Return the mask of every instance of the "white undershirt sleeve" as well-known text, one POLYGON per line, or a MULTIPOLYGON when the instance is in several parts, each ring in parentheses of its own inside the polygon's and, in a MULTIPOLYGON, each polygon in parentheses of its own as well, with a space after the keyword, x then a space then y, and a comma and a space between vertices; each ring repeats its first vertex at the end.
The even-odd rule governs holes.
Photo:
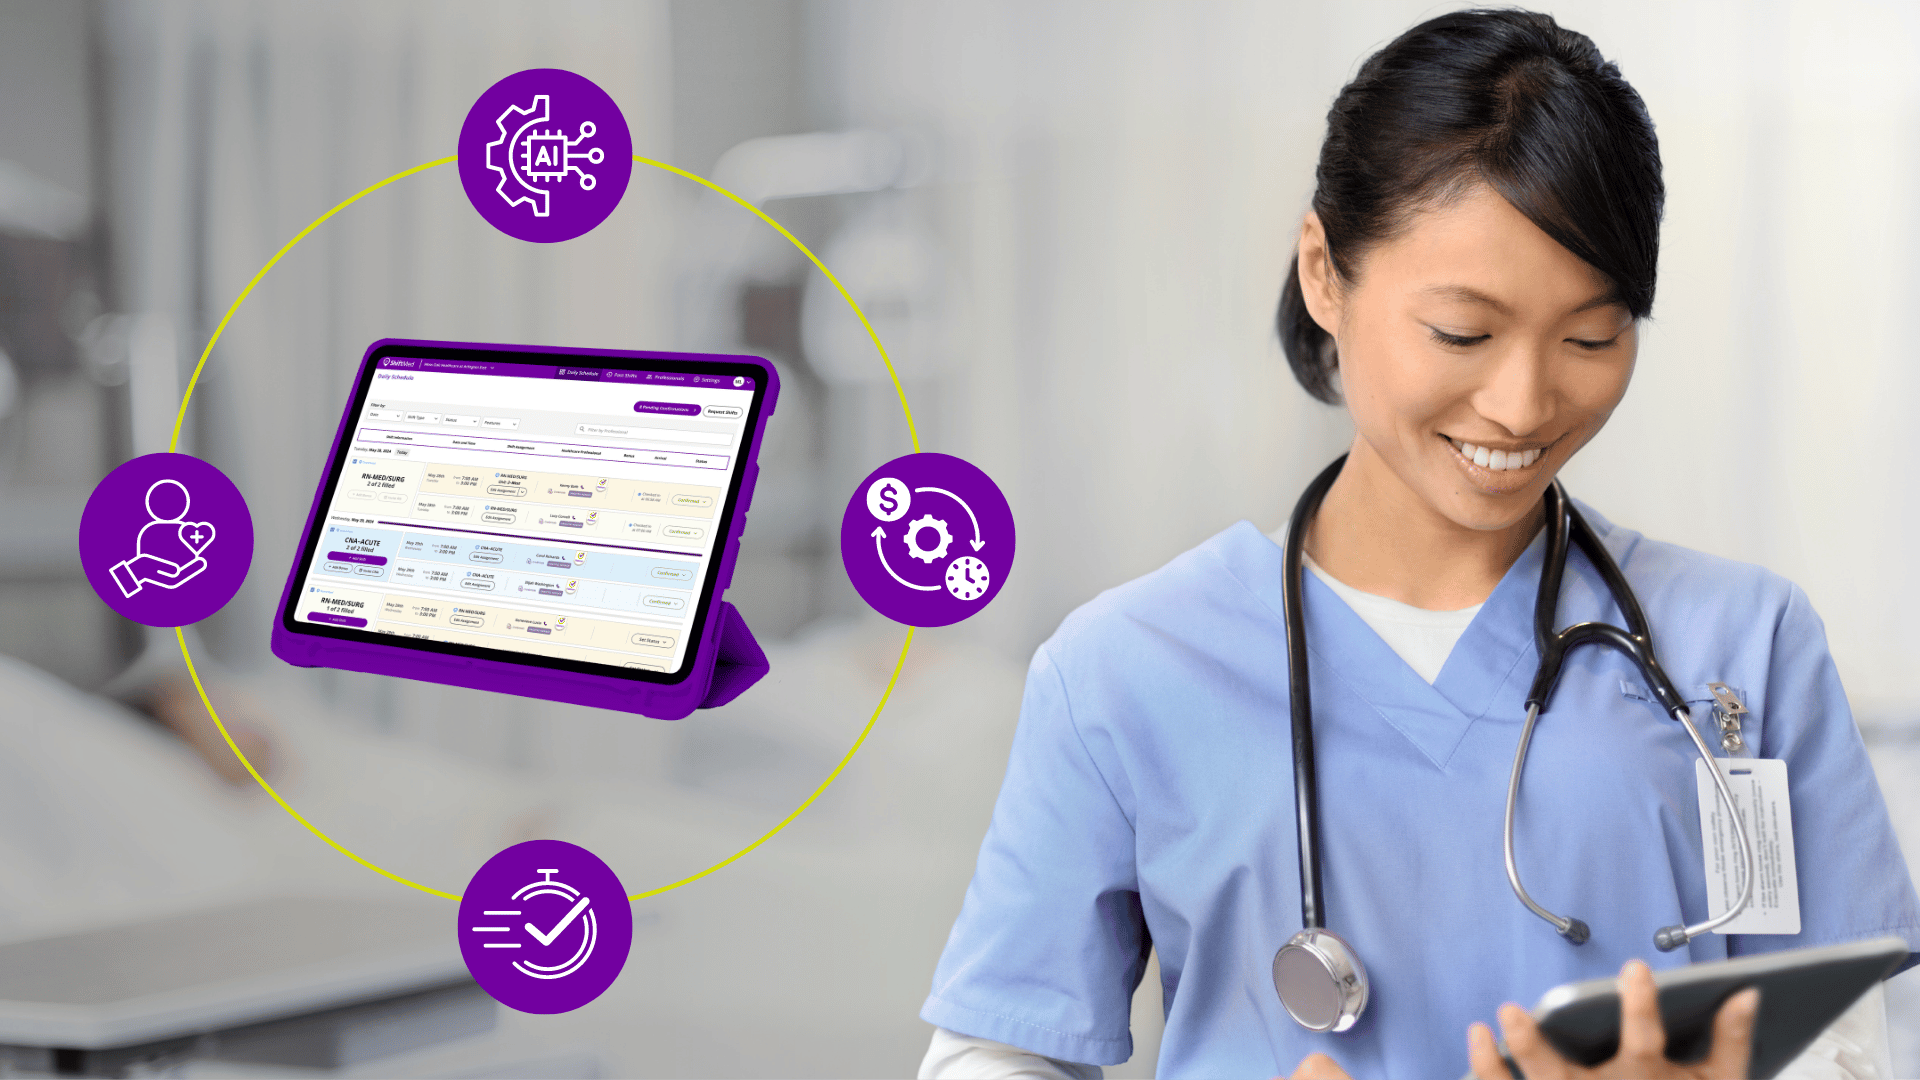
POLYGON ((1103 1073, 1099 1066, 1063 1061, 1039 1055, 1005 1044, 964 1035, 936 1026, 930 1045, 917 1074, 920 1080, 1101 1080, 1103 1073))

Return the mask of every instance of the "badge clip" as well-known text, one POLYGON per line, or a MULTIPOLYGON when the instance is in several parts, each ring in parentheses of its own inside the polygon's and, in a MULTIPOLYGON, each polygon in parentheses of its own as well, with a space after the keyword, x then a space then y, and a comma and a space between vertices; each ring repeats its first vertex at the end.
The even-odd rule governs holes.
POLYGON ((1732 690, 1723 683, 1715 682, 1706 684, 1714 697, 1714 718, 1721 733, 1721 744, 1724 750, 1731 754, 1740 752, 1745 746, 1741 731, 1742 718, 1750 712, 1732 690))

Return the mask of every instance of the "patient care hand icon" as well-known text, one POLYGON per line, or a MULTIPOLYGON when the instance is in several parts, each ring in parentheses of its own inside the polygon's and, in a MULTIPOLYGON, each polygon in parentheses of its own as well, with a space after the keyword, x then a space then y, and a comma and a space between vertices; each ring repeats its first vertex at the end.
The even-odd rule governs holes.
POLYGON ((176 589, 208 569, 209 563, 202 554, 217 536, 211 522, 186 520, 192 499, 185 485, 176 480, 164 479, 154 482, 146 491, 145 506, 150 520, 140 529, 135 541, 135 554, 111 567, 110 574, 124 597, 132 598, 148 583, 165 589, 176 589))
POLYGON ((173 627, 197 623, 218 611, 234 597, 247 575, 253 552, 253 528, 246 502, 232 481, 211 464, 187 454, 167 452, 144 455, 117 466, 90 494, 81 518, 77 544, 83 568, 94 591, 113 612, 146 626, 173 627))

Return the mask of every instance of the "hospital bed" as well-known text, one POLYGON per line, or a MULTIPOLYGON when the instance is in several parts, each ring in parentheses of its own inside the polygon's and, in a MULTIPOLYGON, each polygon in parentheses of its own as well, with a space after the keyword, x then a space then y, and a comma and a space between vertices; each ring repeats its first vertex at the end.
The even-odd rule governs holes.
POLYGON ((458 951, 446 905, 358 898, 297 897, 268 899, 0 945, 0 1076, 114 1076, 166 1074, 189 1062, 232 1062, 308 1071, 336 1071, 488 1031, 495 1026, 497 1006, 470 978, 458 951))

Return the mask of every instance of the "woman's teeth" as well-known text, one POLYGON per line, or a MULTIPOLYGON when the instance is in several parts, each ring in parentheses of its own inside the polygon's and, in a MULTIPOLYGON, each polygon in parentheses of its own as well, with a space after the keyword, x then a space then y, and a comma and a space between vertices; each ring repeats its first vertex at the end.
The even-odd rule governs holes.
POLYGON ((1493 471, 1502 471, 1531 467, 1543 452, 1540 448, 1513 452, 1494 450, 1456 440, 1450 440, 1458 451, 1475 464, 1493 471))

